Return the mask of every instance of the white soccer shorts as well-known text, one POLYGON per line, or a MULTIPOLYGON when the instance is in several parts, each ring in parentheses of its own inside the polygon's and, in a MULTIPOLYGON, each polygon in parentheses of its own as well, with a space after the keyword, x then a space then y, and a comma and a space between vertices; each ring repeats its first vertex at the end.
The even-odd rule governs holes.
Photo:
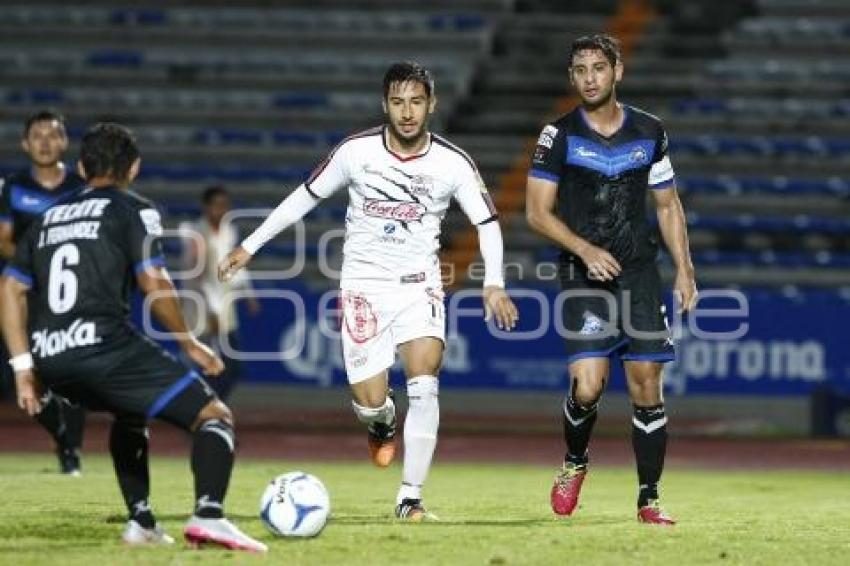
POLYGON ((391 367, 394 363, 396 346, 414 339, 424 337, 434 337, 445 343, 445 317, 444 294, 440 285, 424 282, 379 288, 342 289, 340 293, 341 329, 344 362, 349 383, 354 384, 365 380, 391 367))

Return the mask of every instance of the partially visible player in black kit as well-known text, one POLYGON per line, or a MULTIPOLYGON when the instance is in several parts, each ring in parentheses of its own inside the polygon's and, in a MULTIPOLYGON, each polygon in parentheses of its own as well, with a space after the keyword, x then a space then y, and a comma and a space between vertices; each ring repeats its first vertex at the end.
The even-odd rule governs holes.
POLYGON ((674 359, 673 343, 668 330, 661 283, 656 261, 659 243, 646 217, 647 191, 652 195, 661 235, 677 268, 674 289, 680 313, 694 307, 697 295, 684 215, 668 154, 667 136, 658 117, 616 101, 615 86, 622 79, 623 66, 617 41, 607 35, 578 38, 571 46, 569 76, 581 102, 579 107, 543 128, 534 153, 527 188, 527 218, 532 228, 561 246, 560 276, 562 285, 570 387, 563 406, 564 432, 567 451, 550 494, 553 511, 559 515, 571 515, 577 506, 580 490, 587 472, 589 439, 597 416, 597 406, 609 376, 609 358, 616 355, 623 361, 629 394, 633 404, 632 435, 639 484, 638 517, 640 522, 668 525, 676 522, 660 508, 658 488, 667 447, 666 417, 662 394, 662 364, 674 359))
POLYGON ((195 482, 195 509, 183 533, 192 544, 213 543, 237 550, 266 551, 265 545, 247 536, 223 517, 223 504, 234 460, 234 432, 231 411, 217 398, 204 379, 138 332, 130 323, 128 297, 135 285, 146 295, 146 307, 173 334, 188 357, 208 375, 218 375, 223 369, 222 361, 188 331, 172 283, 165 268, 158 237, 162 232, 160 216, 152 204, 126 189, 141 167, 138 148, 130 130, 115 124, 97 124, 82 139, 78 169, 88 185, 78 195, 48 209, 19 241, 14 259, 4 269, 0 297, 4 305, 1 322, 16 378, 18 405, 32 416, 40 410, 41 388, 47 388, 90 409, 108 411, 114 415, 109 444, 118 482, 130 515, 122 537, 127 544, 166 544, 174 542, 156 523, 149 501, 148 419, 160 418, 192 433, 191 463, 195 482))
MULTIPOLYGON (((31 115, 25 122, 21 145, 32 165, 9 176, 0 183, 0 264, 14 256, 16 244, 32 222, 50 206, 73 195, 85 185, 83 179, 64 165, 60 159, 68 147, 68 139, 63 116, 57 112, 44 110, 31 115)), ((45 401, 42 411, 34 417, 51 435, 56 443, 61 473, 77 476, 81 473, 80 451, 85 417, 85 412, 81 407, 73 405, 55 395, 50 395, 45 401)), ((8 370, 4 366, 0 372, 5 380, 8 370)), ((4 349, 0 345, 0 356, 5 356, 4 349)))

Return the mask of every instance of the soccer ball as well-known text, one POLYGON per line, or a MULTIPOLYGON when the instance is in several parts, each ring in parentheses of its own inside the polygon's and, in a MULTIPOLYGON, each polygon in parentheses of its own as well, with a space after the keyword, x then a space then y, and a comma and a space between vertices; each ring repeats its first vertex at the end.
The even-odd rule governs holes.
POLYGON ((260 517, 263 524, 274 534, 279 536, 310 537, 318 535, 324 527, 330 513, 329 495, 325 487, 317 477, 300 471, 294 471, 279 476, 272 480, 263 492, 260 502, 260 517))

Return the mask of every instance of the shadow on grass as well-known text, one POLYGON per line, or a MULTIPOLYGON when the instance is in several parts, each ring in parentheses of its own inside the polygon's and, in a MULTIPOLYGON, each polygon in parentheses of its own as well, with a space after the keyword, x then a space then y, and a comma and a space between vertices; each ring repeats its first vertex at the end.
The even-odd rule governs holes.
POLYGON ((409 525, 416 527, 423 526, 472 526, 495 527, 542 526, 562 523, 565 527, 576 526, 610 525, 622 523, 622 519, 614 517, 586 517, 577 522, 567 519, 559 519, 552 517, 544 517, 509 519, 483 519, 447 518, 441 515, 440 520, 412 524, 387 516, 366 516, 344 515, 330 518, 330 524, 337 525, 372 525, 379 524, 384 525, 388 524, 409 525))

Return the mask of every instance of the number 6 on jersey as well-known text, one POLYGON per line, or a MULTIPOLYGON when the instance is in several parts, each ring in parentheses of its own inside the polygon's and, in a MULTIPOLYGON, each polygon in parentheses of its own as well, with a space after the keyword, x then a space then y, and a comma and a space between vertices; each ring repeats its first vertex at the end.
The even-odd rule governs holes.
POLYGON ((66 267, 78 265, 80 256, 78 247, 71 242, 58 247, 51 258, 48 285, 48 301, 51 311, 56 314, 63 314, 71 310, 76 302, 78 291, 78 281, 76 275, 66 267))

